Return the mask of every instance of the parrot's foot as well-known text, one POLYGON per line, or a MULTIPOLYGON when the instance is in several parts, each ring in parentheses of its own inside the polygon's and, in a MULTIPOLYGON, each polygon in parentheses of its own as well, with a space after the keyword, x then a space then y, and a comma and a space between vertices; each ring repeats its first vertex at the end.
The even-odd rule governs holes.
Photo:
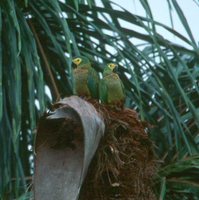
POLYGON ((112 103, 114 102, 112 102, 108 104, 109 107, 117 111, 121 111, 124 110, 124 102, 122 101, 118 101, 116 102, 112 103))
POLYGON ((88 96, 80 96, 80 98, 82 98, 84 100, 88 101, 92 99, 92 97, 88 96))
POLYGON ((125 108, 123 107, 117 107, 116 105, 115 110, 117 111, 121 111, 125 108))

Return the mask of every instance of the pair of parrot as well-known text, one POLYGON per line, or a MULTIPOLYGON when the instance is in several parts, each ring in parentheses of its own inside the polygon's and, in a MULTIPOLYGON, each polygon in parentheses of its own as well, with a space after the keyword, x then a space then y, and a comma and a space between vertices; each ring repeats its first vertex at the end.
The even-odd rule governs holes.
POLYGON ((88 58, 81 56, 77 57, 75 57, 72 62, 76 65, 76 67, 73 71, 74 84, 75 94, 79 96, 84 96, 91 97, 96 99, 100 99, 102 103, 113 105, 123 104, 125 99, 125 92, 123 84, 119 77, 114 71, 114 70, 117 66, 118 65, 114 63, 110 63, 105 66, 103 70, 103 77, 100 81, 98 74, 94 68, 92 67, 90 62, 88 58))

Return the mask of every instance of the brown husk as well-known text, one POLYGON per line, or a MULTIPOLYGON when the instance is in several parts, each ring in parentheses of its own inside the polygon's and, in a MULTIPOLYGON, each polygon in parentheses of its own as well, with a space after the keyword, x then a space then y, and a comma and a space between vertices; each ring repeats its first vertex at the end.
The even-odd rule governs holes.
POLYGON ((105 135, 91 164, 80 195, 80 200, 107 200, 111 199, 130 200, 155 200, 156 198, 152 189, 153 185, 153 177, 157 170, 155 159, 152 149, 152 143, 149 139, 147 133, 147 124, 142 123, 139 119, 136 112, 131 109, 121 109, 100 104, 96 101, 92 100, 87 100, 94 105, 97 111, 101 113, 105 120, 106 128, 105 135))

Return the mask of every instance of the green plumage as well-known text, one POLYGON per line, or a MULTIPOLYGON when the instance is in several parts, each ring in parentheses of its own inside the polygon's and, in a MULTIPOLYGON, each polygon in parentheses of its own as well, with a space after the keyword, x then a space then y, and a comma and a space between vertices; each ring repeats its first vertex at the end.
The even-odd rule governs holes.
POLYGON ((122 104, 123 107, 123 105, 125 98, 125 92, 124 87, 122 82, 117 74, 113 72, 113 68, 114 69, 116 65, 112 63, 110 64, 108 64, 104 69, 103 74, 103 78, 100 82, 99 86, 100 96, 101 101, 104 103, 111 104, 109 105, 122 104))
POLYGON ((78 57, 73 59, 73 63, 77 66, 76 67, 73 71, 74 85, 74 93, 79 96, 85 96, 94 98, 98 98, 98 88, 99 78, 98 73, 94 70, 96 69, 92 68, 90 61, 89 62, 88 58, 81 56, 78 57))

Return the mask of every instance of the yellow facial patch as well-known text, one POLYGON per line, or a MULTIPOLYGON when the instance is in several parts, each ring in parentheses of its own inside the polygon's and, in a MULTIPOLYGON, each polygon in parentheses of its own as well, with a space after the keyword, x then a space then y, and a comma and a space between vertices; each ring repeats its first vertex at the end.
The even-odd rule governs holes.
POLYGON ((78 66, 82 61, 82 59, 80 58, 76 58, 71 61, 78 66))
POLYGON ((116 66, 117 68, 117 64, 113 63, 109 63, 108 66, 113 72, 113 70, 116 66))

